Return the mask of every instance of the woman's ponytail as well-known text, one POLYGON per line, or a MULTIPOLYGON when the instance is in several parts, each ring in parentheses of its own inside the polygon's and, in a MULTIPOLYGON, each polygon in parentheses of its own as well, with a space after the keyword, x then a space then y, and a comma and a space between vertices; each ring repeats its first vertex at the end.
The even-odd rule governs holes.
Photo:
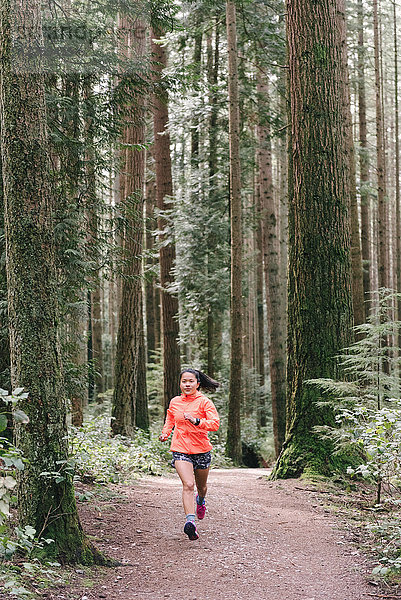
POLYGON ((194 374, 196 378, 199 383, 199 387, 205 390, 210 392, 215 391, 219 386, 220 388, 220 383, 216 381, 204 373, 195 369, 189 368, 183 370, 180 375, 180 381, 183 374, 187 372, 194 374))
POLYGON ((200 388, 211 392, 216 390, 220 385, 220 383, 216 381, 204 373, 200 371, 198 371, 199 374, 200 388))

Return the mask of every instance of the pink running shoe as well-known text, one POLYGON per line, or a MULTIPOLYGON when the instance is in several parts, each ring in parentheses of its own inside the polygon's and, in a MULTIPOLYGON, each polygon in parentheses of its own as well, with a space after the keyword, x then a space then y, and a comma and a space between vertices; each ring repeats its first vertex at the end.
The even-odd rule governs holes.
POLYGON ((187 536, 188 534, 189 539, 193 541, 198 539, 199 535, 197 531, 195 523, 191 521, 187 521, 184 527, 184 532, 187 536))
POLYGON ((201 520, 205 517, 206 511, 206 507, 205 502, 204 500, 203 504, 198 504, 198 501, 196 504, 196 513, 199 520, 201 520))

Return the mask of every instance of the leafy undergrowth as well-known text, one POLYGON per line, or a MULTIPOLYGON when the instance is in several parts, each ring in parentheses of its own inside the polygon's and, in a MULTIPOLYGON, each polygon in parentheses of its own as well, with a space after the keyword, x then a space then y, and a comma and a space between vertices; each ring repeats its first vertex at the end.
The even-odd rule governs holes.
POLYGON ((370 583, 381 590, 377 597, 384 598, 390 598, 401 597, 401 489, 393 485, 383 488, 383 500, 380 505, 376 504, 377 491, 375 485, 362 481, 350 482, 345 479, 334 480, 307 478, 307 491, 314 492, 322 505, 337 516, 351 535, 350 539, 368 559, 371 572, 370 583))
MULTIPOLYGON (((110 417, 106 414, 91 418, 80 428, 71 428, 71 455, 77 478, 84 481, 122 483, 131 481, 143 475, 161 475, 171 470, 171 455, 169 442, 163 443, 158 440, 161 429, 161 425, 147 432, 138 429, 132 439, 121 436, 111 436, 110 425, 110 417)), ((212 440, 213 446, 213 466, 220 468, 229 467, 233 464, 224 454, 224 446, 217 441, 212 440)))

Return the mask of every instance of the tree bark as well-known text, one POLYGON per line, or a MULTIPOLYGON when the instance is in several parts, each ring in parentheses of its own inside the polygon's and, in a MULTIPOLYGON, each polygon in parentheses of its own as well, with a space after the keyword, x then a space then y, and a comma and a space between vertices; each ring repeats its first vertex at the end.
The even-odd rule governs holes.
POLYGON ((287 0, 287 28, 291 109, 291 149, 289 175, 292 179, 289 184, 289 285, 287 437, 273 474, 276 478, 298 476, 306 470, 321 473, 329 473, 339 460, 333 456, 331 447, 314 432, 314 425, 335 423, 331 411, 315 406, 319 394, 304 381, 318 377, 334 377, 338 374, 335 355, 351 341, 352 309, 349 215, 350 191, 346 131, 343 105, 346 92, 344 67, 338 13, 343 11, 342 3, 332 0, 319 4, 303 0, 287 0))
POLYGON ((228 0, 226 4, 226 18, 228 55, 229 126, 230 180, 231 234, 231 338, 230 361, 229 402, 226 448, 227 455, 237 464, 241 463, 242 457, 240 411, 241 407, 242 371, 242 214, 241 189, 240 136, 239 94, 238 87, 238 64, 236 21, 236 11, 234 1, 228 0))
MULTIPOLYGON (((210 106, 209 131, 208 166, 209 176, 209 206, 213 206, 216 202, 216 193, 217 153, 217 143, 218 127, 217 123, 218 113, 218 102, 216 89, 217 89, 219 69, 219 23, 215 24, 215 41, 213 49, 212 33, 210 32, 207 38, 207 76, 209 88, 209 102, 210 106)), ((207 327, 207 372, 212 378, 220 366, 217 351, 218 341, 216 335, 218 328, 216 325, 219 318, 217 307, 210 304, 208 308, 207 327)), ((215 236, 209 233, 208 238, 208 268, 209 268, 215 247, 216 243, 215 236)))
POLYGON ((28 414, 30 421, 26 426, 18 425, 16 429, 16 443, 28 460, 24 470, 19 474, 18 489, 18 505, 20 524, 33 526, 39 535, 54 539, 53 554, 63 561, 91 564, 96 560, 105 562, 84 536, 77 514, 72 477, 68 467, 66 412, 58 330, 59 315, 58 311, 54 229, 54 194, 51 188, 43 70, 37 48, 43 46, 40 5, 36 0, 25 0, 18 5, 5 0, 0 6, 0 53, 1 153, 3 172, 8 290, 11 360, 11 380, 13 388, 22 386, 29 394, 29 398, 20 402, 20 408, 28 414), (12 49, 11 12, 14 26, 13 34, 29 31, 29 39, 21 36, 17 51, 12 49), (55 472, 60 473, 61 481, 56 481, 55 472))
POLYGON ((101 308, 101 289, 99 247, 99 225, 97 184, 94 149, 94 127, 93 123, 94 113, 93 81, 91 76, 85 76, 84 81, 84 88, 85 134, 86 149, 85 162, 85 175, 86 203, 88 227, 88 236, 87 243, 89 255, 95 267, 90 293, 90 307, 92 356, 94 389, 92 397, 104 392, 102 330, 103 332, 101 308))
MULTIPOLYGON (((159 257, 160 267, 162 326, 164 378, 163 397, 164 410, 166 414, 170 401, 179 391, 180 358, 179 341, 178 300, 169 288, 173 285, 173 276, 172 271, 175 261, 175 246, 173 240, 168 240, 165 231, 169 225, 162 213, 158 219, 158 228, 161 233, 159 237, 160 247, 159 257)), ((165 211, 168 207, 167 201, 173 194, 170 149, 170 136, 168 130, 168 92, 160 90, 154 97, 153 113, 154 127, 154 149, 156 184, 156 203, 159 211, 165 211)), ((156 79, 160 84, 163 72, 167 65, 167 53, 165 47, 155 42, 162 37, 162 32, 154 31, 152 38, 152 52, 155 63, 156 79)))
POLYGON ((371 301, 370 292, 372 288, 371 281, 371 270, 372 266, 370 224, 370 201, 369 182, 370 178, 369 171, 369 156, 367 138, 366 92, 365 77, 365 59, 366 49, 364 43, 364 25, 363 0, 358 0, 358 57, 357 61, 358 81, 358 107, 359 129, 359 140, 360 148, 359 155, 360 177, 361 215, 361 244, 363 267, 363 281, 365 305, 371 301))
POLYGON ((261 391, 258 398, 257 419, 258 428, 266 427, 266 409, 263 390, 265 383, 265 359, 264 336, 264 299, 263 290, 264 282, 263 277, 264 273, 263 266, 263 247, 262 218, 263 210, 259 185, 257 182, 257 212, 256 235, 257 265, 256 263, 256 290, 257 312, 258 357, 257 369, 259 376, 259 385, 261 391))
POLYGON ((338 22, 341 39, 343 66, 343 70, 346 78, 345 83, 344 110, 344 118, 346 126, 347 146, 347 152, 349 163, 350 207, 351 252, 352 278, 352 291, 353 305, 354 325, 360 325, 365 322, 365 311, 363 282, 362 259, 357 196, 356 183, 356 174, 355 153, 353 136, 352 119, 350 103, 347 39, 346 31, 345 12, 338 10, 338 22))
POLYGON ((373 0, 374 53, 375 75, 376 105, 376 144, 377 166, 378 208, 378 269, 379 287, 383 287, 388 288, 390 283, 389 272, 389 262, 388 258, 389 254, 388 243, 387 220, 387 203, 386 180, 385 176, 386 172, 384 141, 383 114, 382 99, 382 84, 380 70, 380 57, 379 34, 378 17, 377 0, 373 0))
POLYGON ((269 358, 271 382, 271 393, 274 443, 277 458, 280 453, 285 436, 286 424, 286 332, 281 303, 282 295, 280 289, 282 284, 280 274, 279 241, 277 234, 277 218, 273 193, 273 182, 271 148, 271 135, 267 112, 268 108, 269 91, 267 81, 259 70, 257 87, 259 100, 258 142, 259 146, 258 156, 259 184, 262 212, 263 252, 263 261, 265 278, 269 347, 269 358))
MULTIPOLYGON (((143 150, 139 150, 134 146, 145 144, 144 97, 135 96, 129 106, 124 106, 125 116, 125 125, 123 134, 124 156, 120 177, 121 185, 121 208, 124 218, 122 237, 122 286, 115 363, 115 383, 112 412, 112 430, 114 434, 132 436, 137 425, 147 429, 149 424, 148 419, 146 379, 146 366, 143 318, 142 278, 143 222, 143 202, 145 167, 145 154, 143 150), (141 412, 137 416, 137 408, 141 412)), ((124 15, 119 23, 127 45, 127 52, 133 56, 144 56, 146 45, 144 24, 138 19, 133 22, 130 17, 124 15)))
MULTIPOLYGON (((395 122, 395 193, 396 215, 396 262, 395 266, 396 276, 396 287, 398 294, 401 294, 401 235, 400 178, 399 127, 399 114, 398 91, 398 47, 397 24, 396 4, 393 1, 394 49, 394 86, 395 122)), ((397 320, 401 320, 401 297, 397 297, 397 320)), ((401 332, 399 329, 396 346, 401 347, 401 332)))
MULTIPOLYGON (((157 285, 157 279, 153 272, 155 265, 155 259, 153 258, 154 248, 154 241, 153 232, 156 228, 154 212, 155 208, 155 185, 154 176, 149 168, 147 172, 145 190, 145 207, 146 212, 145 225, 145 243, 147 255, 146 262, 145 294, 147 345, 147 358, 148 362, 154 362, 155 358, 154 353, 157 347, 156 340, 157 319, 155 303, 155 285, 157 285)), ((148 165, 150 162, 150 157, 148 153, 148 165)))

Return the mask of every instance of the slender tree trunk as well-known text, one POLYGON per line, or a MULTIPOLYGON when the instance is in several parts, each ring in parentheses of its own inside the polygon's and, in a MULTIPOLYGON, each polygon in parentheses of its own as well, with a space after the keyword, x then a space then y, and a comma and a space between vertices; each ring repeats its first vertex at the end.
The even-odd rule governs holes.
POLYGON ((379 34, 377 0, 373 0, 374 53, 375 75, 376 103, 376 113, 377 175, 378 197, 378 267, 379 287, 389 287, 388 254, 387 221, 386 173, 384 141, 383 117, 382 96, 382 85, 380 71, 380 57, 379 34))
MULTIPOLYGON (((122 289, 119 316, 115 365, 115 383, 112 412, 112 430, 114 434, 132 436, 137 425, 147 430, 149 424, 147 405, 145 344, 143 326, 142 271, 143 217, 143 203, 145 164, 145 152, 136 150, 135 145, 143 145, 145 141, 144 104, 142 97, 135 97, 133 104, 135 110, 130 106, 123 107, 126 112, 123 138, 125 149, 121 177, 121 207, 124 217, 124 223, 122 237, 122 289), (136 415, 139 408, 140 414, 136 415)), ((134 24, 129 17, 121 17, 120 27, 126 39, 127 51, 132 55, 144 56, 146 45, 144 24, 137 18, 134 24)))
POLYGON ((99 270, 99 227, 98 200, 95 169, 93 119, 94 115, 92 83, 92 78, 88 76, 84 82, 84 105, 86 113, 85 133, 87 148, 85 159, 86 199, 87 203, 88 233, 88 248, 90 256, 96 266, 92 281, 92 288, 90 296, 91 344, 93 367, 94 396, 104 392, 103 367, 102 327, 100 277, 99 270))
MULTIPOLYGON (((217 143, 218 127, 217 123, 218 111, 217 89, 219 68, 219 26, 216 22, 215 31, 215 45, 213 50, 213 42, 211 32, 207 38, 207 74, 209 89, 210 119, 209 120, 209 154, 208 158, 209 180, 209 205, 213 205, 216 201, 216 195, 215 191, 216 185, 217 161, 217 143)), ((220 318, 216 311, 216 307, 209 305, 208 309, 207 332, 208 340, 207 344, 208 348, 207 355, 207 372, 212 378, 218 366, 216 363, 216 348, 217 344, 216 331, 216 321, 220 318)), ((215 245, 214 235, 209 233, 208 240, 208 265, 210 265, 215 245)))
MULTIPOLYGON (((202 21, 202 15, 197 11, 195 26, 194 47, 192 64, 194 72, 194 76, 200 79, 201 73, 202 47, 202 32, 200 28, 202 21)), ((198 164, 200 143, 199 126, 199 119, 197 115, 194 115, 192 119, 191 132, 191 161, 193 167, 197 168, 198 164)))
MULTIPOLYGON (((401 294, 401 227, 400 204, 400 162, 399 139, 399 115, 398 92, 398 47, 397 24, 396 3, 393 1, 394 44, 394 79, 395 127, 395 193, 396 215, 396 287, 398 294, 401 294)), ((397 320, 401 320, 401 297, 397 297, 397 320)), ((398 339, 396 344, 400 349, 401 345, 401 331, 398 331, 398 339)))
MULTIPOLYGON (((0 354, 0 375, 3 389, 11 390, 10 371, 10 357, 9 334, 8 320, 7 315, 3 314, 0 321, 0 333, 1 337, 0 354)), ((4 222, 4 204, 1 153, 0 156, 0 222, 4 222)), ((13 438, 13 421, 12 416, 8 413, 8 421, 7 428, 0 434, 12 444, 13 438)), ((0 283, 3 296, 7 296, 7 279, 6 266, 4 263, 0 269, 0 283)), ((0 412, 9 411, 9 404, 0 400, 0 412)), ((5 249, 5 244, 3 240, 0 250, 2 255, 4 255, 5 249)), ((1 130, 0 132, 0 140, 1 138, 1 130)))
POLYGON ((259 183, 262 211, 263 251, 269 344, 269 353, 274 443, 277 457, 280 453, 285 436, 286 424, 286 333, 281 304, 281 295, 280 290, 281 284, 280 275, 279 242, 277 235, 277 217, 274 203, 271 149, 271 138, 270 125, 268 119, 268 104, 269 94, 267 82, 259 70, 258 77, 259 114, 258 133, 259 150, 258 155, 259 183))
POLYGON ((347 153, 349 161, 350 205, 351 254, 352 276, 352 289, 353 305, 354 325, 359 325, 365 322, 365 311, 363 281, 362 258, 360 235, 356 181, 356 174, 355 153, 353 136, 352 119, 350 103, 349 75, 348 70, 348 58, 345 13, 340 10, 338 12, 338 22, 341 39, 341 43, 343 50, 343 68, 346 79, 344 102, 344 117, 346 125, 347 142, 347 153))
POLYGON ((241 461, 242 457, 240 416, 242 381, 241 373, 242 369, 242 224, 240 145, 240 127, 237 54, 236 11, 234 1, 228 0, 226 4, 226 17, 228 52, 228 82, 229 104, 229 135, 230 157, 230 195, 231 217, 231 340, 230 363, 229 403, 226 454, 238 465, 241 461))
MULTIPOLYGON (((175 260, 175 248, 173 240, 167 241, 165 233, 159 235, 160 245, 159 259, 160 263, 161 299, 163 350, 164 378, 164 411, 167 411, 171 398, 178 394, 179 388, 180 360, 179 342, 178 301, 177 297, 170 292, 169 288, 173 283, 173 276, 172 271, 175 260)), ((156 184, 156 200, 158 211, 165 211, 168 206, 166 201, 173 196, 170 148, 170 138, 167 127, 168 121, 168 93, 161 90, 155 95, 153 108, 154 130, 154 149, 156 184)), ((152 52, 155 63, 155 70, 157 74, 157 81, 161 82, 163 71, 167 65, 167 53, 165 47, 152 40, 152 52)), ((158 229, 163 233, 168 223, 162 214, 158 220, 158 229)), ((159 40, 162 36, 162 32, 153 32, 153 40, 159 40)))
POLYGON ((89 367, 88 372, 88 402, 94 401, 95 387, 95 381, 93 363, 93 348, 92 315, 92 309, 91 304, 92 300, 90 291, 88 291, 86 300, 87 308, 87 325, 88 329, 87 342, 87 358, 89 367))
POLYGON ((358 0, 358 105, 359 127, 359 139, 360 149, 359 154, 360 176, 361 214, 361 238, 363 269, 363 281, 365 305, 369 303, 370 299, 370 292, 372 288, 371 281, 371 270, 372 266, 370 224, 370 202, 369 181, 370 177, 369 172, 369 156, 367 138, 366 94, 365 77, 365 71, 366 49, 364 43, 364 25, 363 0, 358 0))
POLYGON ((22 387, 29 393, 29 398, 20 402, 20 407, 28 414, 30 421, 27 426, 18 425, 16 429, 16 443, 28 461, 19 476, 18 487, 18 505, 20 524, 34 526, 38 535, 54 539, 54 554, 64 561, 90 564, 101 558, 84 536, 77 513, 72 478, 67 467, 68 458, 65 398, 58 332, 58 295, 55 259, 56 251, 54 235, 54 195, 51 188, 43 70, 37 50, 43 43, 40 6, 36 0, 25 0, 19 4, 5 0, 0 7, 0 55, 1 155, 3 172, 7 269, 11 359, 11 380, 13 388, 22 387), (17 52, 12 50, 11 15, 14 28, 13 32, 29 32, 29 38, 21 36, 17 52), (61 481, 49 473, 60 472, 61 481))
MULTIPOLYGON (((153 257, 154 247, 154 241, 153 232, 156 228, 154 212, 155 208, 155 183, 153 174, 148 168, 147 172, 145 190, 145 208, 146 212, 145 223, 145 243, 147 254, 146 263, 145 292, 146 321, 147 343, 147 358, 148 362, 155 362, 154 353, 157 347, 156 342, 156 332, 157 324, 156 320, 155 293, 154 289, 157 282, 156 277, 154 273, 155 261, 153 257)), ((148 165, 150 162, 150 157, 148 153, 148 165)))
POLYGON ((260 185, 258 181, 257 186, 257 212, 256 235, 257 265, 256 263, 256 289, 257 311, 258 357, 257 369, 259 376, 259 384, 261 392, 258 396, 257 422, 259 428, 266 426, 266 408, 264 399, 265 371, 265 367, 264 328, 264 320, 263 271, 263 246, 262 223, 262 218, 263 210, 260 191, 260 185))
POLYGON ((287 28, 292 128, 289 173, 292 180, 289 185, 290 214, 289 219, 289 269, 288 382, 287 437, 272 476, 278 477, 298 476, 306 469, 320 473, 329 473, 339 459, 332 456, 332 447, 314 432, 314 425, 335 423, 331 411, 315 406, 319 395, 312 387, 305 384, 305 380, 318 377, 333 377, 337 375, 336 354, 351 341, 352 310, 349 214, 350 197, 346 129, 343 104, 346 92, 341 33, 338 26, 338 13, 345 9, 338 0, 329 0, 322 4, 301 0, 287 0, 287 28))

